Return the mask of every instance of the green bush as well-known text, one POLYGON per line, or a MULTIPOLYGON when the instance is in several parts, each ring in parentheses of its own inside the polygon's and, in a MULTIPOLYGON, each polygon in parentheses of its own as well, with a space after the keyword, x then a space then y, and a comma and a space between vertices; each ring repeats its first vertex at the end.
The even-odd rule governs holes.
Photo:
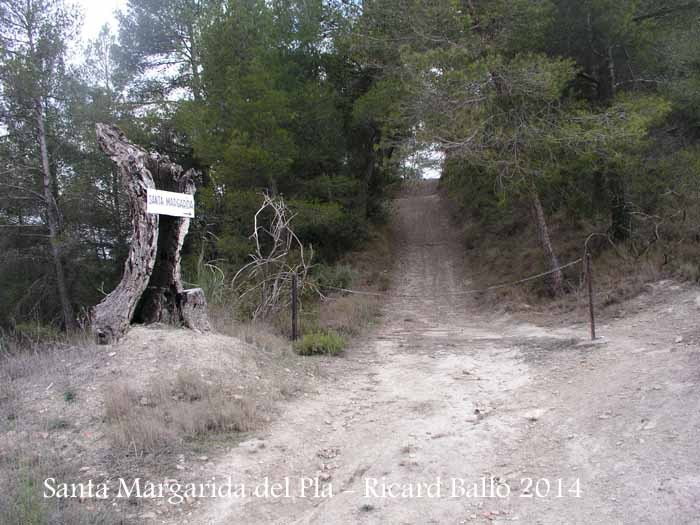
POLYGON ((317 330, 304 335, 303 338, 294 345, 296 352, 301 355, 337 355, 343 350, 347 343, 346 339, 343 336, 332 330, 325 330, 323 331, 317 330))
POLYGON ((330 265, 320 264, 314 268, 313 276, 318 287, 322 290, 329 287, 340 288, 351 288, 357 277, 357 272, 351 266, 343 264, 330 265))
POLYGON ((368 236, 367 223, 361 214, 345 209, 338 203, 322 203, 299 200, 288 201, 290 208, 295 214, 293 225, 295 232, 304 244, 313 246, 314 251, 320 260, 331 261, 335 260, 362 241, 366 240, 368 236))
POLYGON ((303 195, 305 200, 320 202, 335 202, 339 203, 346 208, 352 208, 357 206, 358 199, 362 194, 361 181, 357 179, 347 176, 333 176, 324 175, 302 182, 302 190, 297 193, 303 195))

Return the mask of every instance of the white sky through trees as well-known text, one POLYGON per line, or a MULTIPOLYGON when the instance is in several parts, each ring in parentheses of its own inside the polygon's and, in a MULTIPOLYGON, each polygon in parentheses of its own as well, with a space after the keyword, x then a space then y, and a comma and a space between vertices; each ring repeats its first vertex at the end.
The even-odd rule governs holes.
POLYGON ((96 37, 104 24, 109 23, 113 32, 117 31, 117 23, 115 14, 115 10, 122 10, 126 8, 127 0, 75 0, 83 15, 82 22, 82 40, 85 42, 96 37))

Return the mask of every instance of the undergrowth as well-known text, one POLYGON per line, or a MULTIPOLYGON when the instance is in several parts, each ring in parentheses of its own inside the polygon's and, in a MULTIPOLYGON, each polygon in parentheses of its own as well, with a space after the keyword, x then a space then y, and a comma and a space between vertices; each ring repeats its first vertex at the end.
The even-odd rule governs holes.
MULTIPOLYGON (((484 225, 477 217, 464 224, 465 211, 452 202, 452 214, 463 229, 467 268, 465 283, 471 289, 482 289, 494 284, 506 283, 531 276, 547 270, 534 226, 529 220, 531 216, 526 206, 516 207, 496 221, 484 225)), ((612 306, 634 297, 646 290, 649 284, 665 277, 697 282, 700 277, 700 266, 682 249, 670 242, 660 242, 650 245, 644 250, 632 242, 612 244, 605 235, 597 235, 588 244, 593 257, 592 264, 596 305, 602 307, 612 306)), ((586 292, 583 263, 563 270, 567 293, 564 297, 554 298, 548 292, 546 279, 540 279, 483 293, 475 297, 489 307, 508 311, 547 308, 548 312, 582 309, 586 307, 586 292)), ((550 217, 550 236, 561 266, 576 260, 584 255, 584 244, 591 232, 605 231, 606 225, 572 221, 562 214, 550 217)))

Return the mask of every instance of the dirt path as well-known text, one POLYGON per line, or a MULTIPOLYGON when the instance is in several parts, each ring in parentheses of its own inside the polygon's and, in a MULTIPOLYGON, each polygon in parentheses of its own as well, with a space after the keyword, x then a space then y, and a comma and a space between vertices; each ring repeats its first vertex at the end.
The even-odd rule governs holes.
POLYGON ((585 345, 586 326, 551 330, 482 313, 472 297, 449 295, 464 288, 459 242, 436 193, 398 198, 396 218, 399 262, 381 326, 349 350, 346 358, 335 360, 316 392, 290 404, 265 434, 236 448, 210 474, 220 483, 229 476, 234 484, 244 483, 249 492, 269 479, 270 483, 290 481, 289 492, 276 497, 269 493, 207 500, 186 519, 193 524, 507 523, 700 523, 700 451, 697 383, 700 378, 700 334, 693 321, 698 315, 695 290, 664 284, 629 307, 629 316, 600 326, 606 345, 585 345), (317 478, 322 491, 332 490, 332 497, 314 497, 314 487, 301 494, 302 478, 317 478), (497 488, 506 497, 485 497, 497 488), (382 486, 391 492, 381 498, 382 486))

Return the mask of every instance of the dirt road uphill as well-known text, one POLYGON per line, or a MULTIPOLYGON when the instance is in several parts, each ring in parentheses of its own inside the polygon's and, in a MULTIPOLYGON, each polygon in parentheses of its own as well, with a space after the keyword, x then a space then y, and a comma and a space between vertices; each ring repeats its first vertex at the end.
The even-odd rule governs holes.
POLYGON ((665 281, 628 305, 625 318, 602 321, 603 344, 589 345, 584 323, 547 329, 483 311, 474 295, 458 295, 468 287, 459 237, 433 185, 426 185, 396 200, 394 219, 397 263, 380 324, 332 364, 316 392, 289 403, 278 420, 262 433, 232 450, 209 474, 218 480, 230 479, 258 494, 206 500, 187 520, 194 524, 307 524, 610 523, 700 523, 700 444, 699 427, 700 333, 694 320, 698 317, 697 289, 665 281), (270 490, 278 482, 281 491, 270 490))

